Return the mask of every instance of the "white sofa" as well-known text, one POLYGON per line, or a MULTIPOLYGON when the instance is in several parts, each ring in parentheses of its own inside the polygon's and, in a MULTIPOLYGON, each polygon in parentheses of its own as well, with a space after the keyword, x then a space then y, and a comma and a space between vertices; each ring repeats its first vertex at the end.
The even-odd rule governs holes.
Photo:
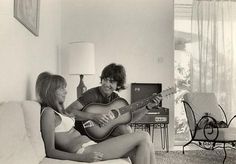
MULTIPOLYGON (((39 103, 32 101, 24 101, 20 102, 8 102, 0 104, 0 163, 3 164, 88 164, 83 162, 77 162, 66 160, 58 160, 45 157, 45 152, 43 140, 42 141, 40 130, 40 107, 39 103)), ((130 161, 127 159, 114 159, 116 160, 103 161, 94 163, 98 164, 130 164, 130 161)))

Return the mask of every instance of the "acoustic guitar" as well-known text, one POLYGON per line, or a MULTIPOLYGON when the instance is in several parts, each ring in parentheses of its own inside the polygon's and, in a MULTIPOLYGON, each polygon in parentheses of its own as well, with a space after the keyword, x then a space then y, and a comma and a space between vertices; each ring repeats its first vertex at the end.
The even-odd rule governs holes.
POLYGON ((82 121, 83 127, 87 135, 87 136, 96 141, 102 141, 108 138, 113 131, 116 127, 122 124, 128 124, 132 119, 132 112, 138 109, 143 107, 153 100, 156 96, 160 97, 161 98, 166 97, 175 93, 176 91, 175 87, 171 87, 157 94, 153 94, 153 95, 147 98, 133 103, 129 105, 127 101, 125 99, 121 98, 117 98, 115 99, 111 102, 107 104, 93 103, 90 104, 84 107, 82 111, 97 114, 108 113, 110 119, 109 123, 103 126, 97 124, 91 120, 86 121, 82 121))

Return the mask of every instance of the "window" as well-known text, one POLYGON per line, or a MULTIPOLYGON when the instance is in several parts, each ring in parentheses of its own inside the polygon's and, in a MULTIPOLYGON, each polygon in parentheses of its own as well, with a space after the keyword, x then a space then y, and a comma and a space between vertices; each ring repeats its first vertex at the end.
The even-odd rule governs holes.
POLYGON ((186 142, 189 138, 189 132, 188 128, 187 121, 183 105, 181 100, 184 93, 190 89, 190 59, 191 55, 189 50, 191 47, 190 40, 191 42, 191 19, 192 1, 190 0, 184 2, 180 0, 175 0, 175 18, 174 22, 175 28, 174 26, 175 34, 175 52, 174 56, 175 62, 174 60, 175 76, 175 83, 177 87, 177 92, 175 95, 175 145, 182 145, 182 143, 186 143, 186 142))

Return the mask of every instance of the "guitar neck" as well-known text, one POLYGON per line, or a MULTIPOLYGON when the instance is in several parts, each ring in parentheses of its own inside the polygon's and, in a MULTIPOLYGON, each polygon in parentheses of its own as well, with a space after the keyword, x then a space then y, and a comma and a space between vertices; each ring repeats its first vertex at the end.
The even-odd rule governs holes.
POLYGON ((137 102, 135 102, 127 106, 125 106, 119 109, 120 114, 124 114, 128 112, 132 112, 136 110, 145 106, 157 96, 161 98, 168 96, 175 93, 176 91, 176 87, 173 87, 169 88, 161 92, 162 93, 155 94, 145 99, 141 100, 137 102))
POLYGON ((147 105, 153 98, 157 96, 158 95, 154 95, 152 96, 151 96, 147 98, 140 101, 135 102, 127 106, 125 106, 119 109, 119 111, 121 115, 126 113, 128 112, 132 112, 147 105))

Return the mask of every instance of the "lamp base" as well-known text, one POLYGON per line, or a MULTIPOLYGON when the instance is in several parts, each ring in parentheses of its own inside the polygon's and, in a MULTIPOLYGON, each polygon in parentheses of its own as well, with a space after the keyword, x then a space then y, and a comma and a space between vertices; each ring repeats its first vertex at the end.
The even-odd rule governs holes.
POLYGON ((87 88, 84 83, 83 80, 84 75, 80 75, 80 82, 77 88, 77 98, 79 98, 87 89, 87 88))

